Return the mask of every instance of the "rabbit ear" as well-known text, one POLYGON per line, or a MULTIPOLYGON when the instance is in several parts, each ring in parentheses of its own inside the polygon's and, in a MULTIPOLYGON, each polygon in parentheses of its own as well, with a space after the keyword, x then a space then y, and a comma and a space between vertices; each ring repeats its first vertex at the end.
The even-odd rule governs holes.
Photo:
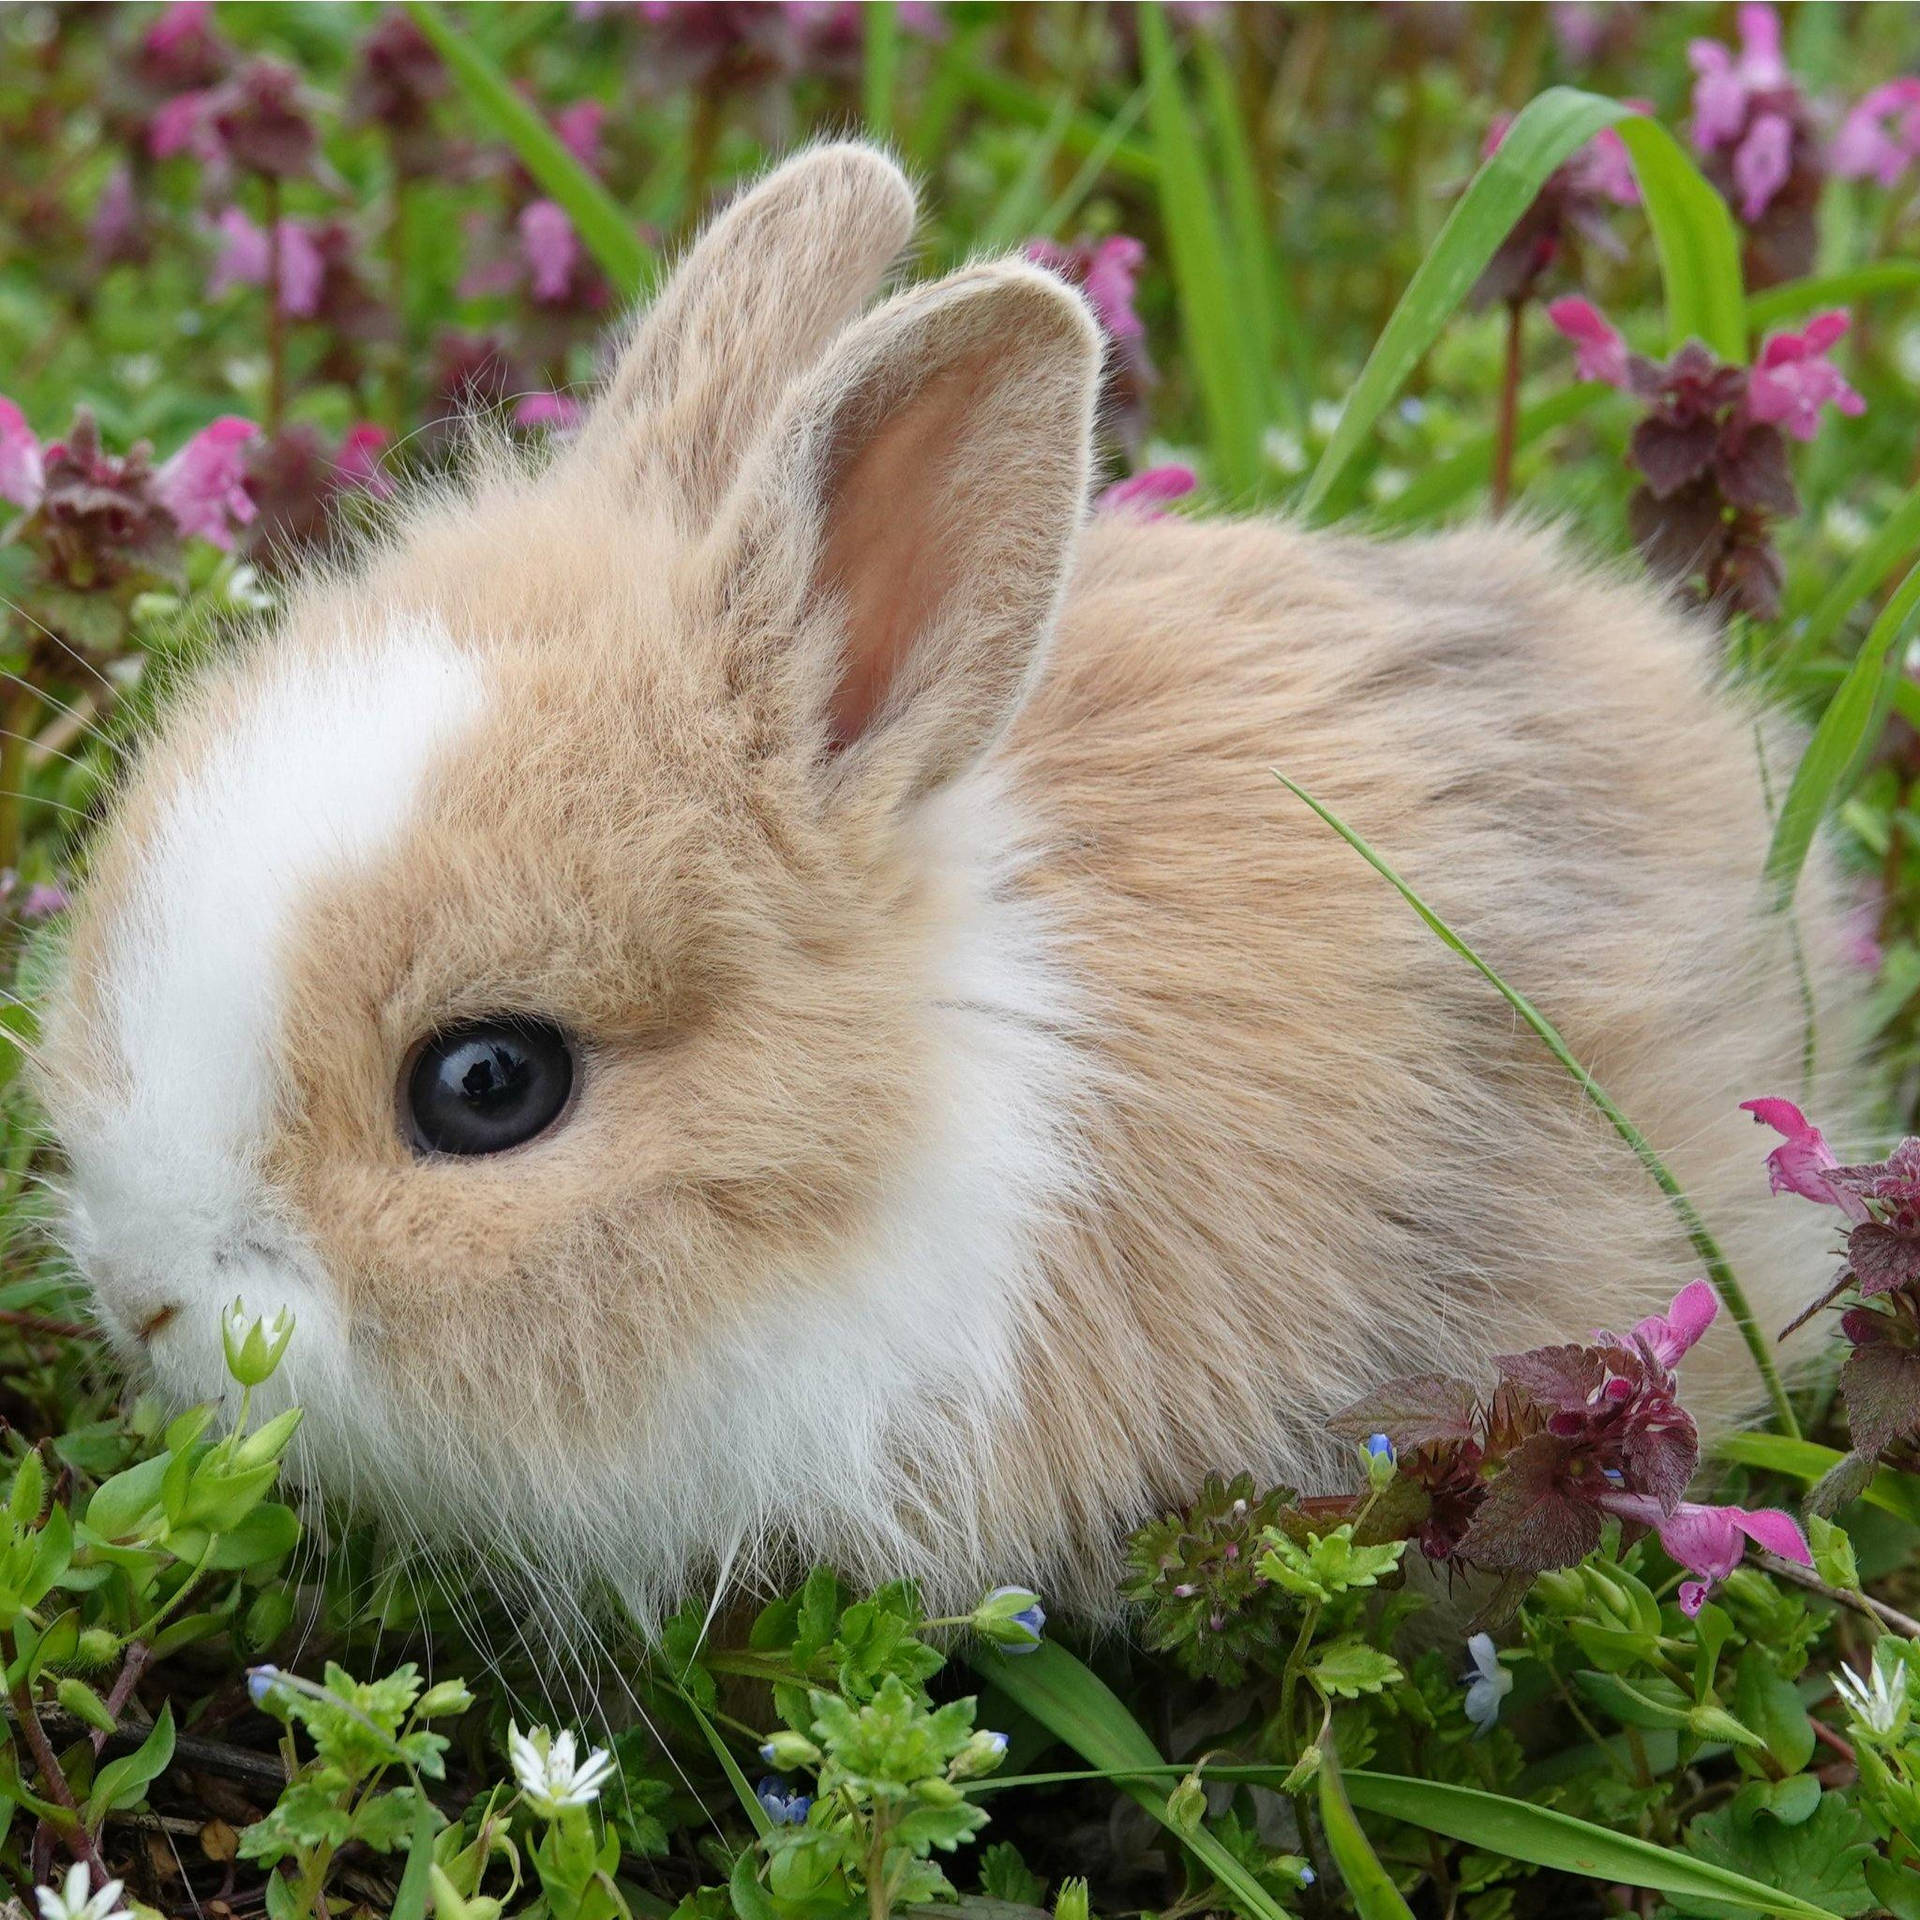
POLYGON ((1083 301, 1055 276, 1019 262, 970 269, 898 298, 849 329, 789 398, 784 422, 738 490, 718 598, 735 644, 763 653, 765 671, 793 689, 804 727, 845 776, 898 801, 933 790, 967 768, 1013 718, 1039 662, 1063 588, 1086 495, 1100 334, 1083 301))
POLYGON ((702 526, 720 501, 784 388, 868 302, 913 231, 917 203, 901 168, 872 145, 844 142, 805 150, 751 187, 714 219, 643 315, 618 362, 598 421, 602 438, 610 428, 630 457, 636 420, 642 460, 659 470, 668 495, 702 526))

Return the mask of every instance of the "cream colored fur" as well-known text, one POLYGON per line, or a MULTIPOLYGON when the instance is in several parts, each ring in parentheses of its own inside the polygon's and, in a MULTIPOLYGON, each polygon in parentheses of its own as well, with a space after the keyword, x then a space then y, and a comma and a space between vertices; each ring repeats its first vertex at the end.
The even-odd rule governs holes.
MULTIPOLYGON (((1119 1534, 1216 1467, 1323 1484, 1344 1472, 1321 1422, 1374 1379, 1631 1322, 1693 1274, 1686 1242, 1638 1165, 1498 997, 1270 776, 1279 766, 1343 812, 1548 1015, 1675 1166, 1774 1325, 1825 1272, 1817 1211, 1770 1204, 1744 1097, 1797 1089, 1802 1012, 1784 929, 1758 908, 1765 826, 1755 717, 1713 684, 1714 636, 1541 531, 1492 527, 1389 545, 1269 523, 1083 518, 1098 340, 1077 296, 1019 263, 977 266, 860 314, 912 222, 906 183, 881 155, 842 145, 799 156, 719 220, 639 325, 597 416, 544 470, 496 451, 456 491, 415 501, 361 563, 314 577, 261 646, 204 679, 152 739, 97 851, 49 1041, 46 1093, 74 1158, 77 1249, 124 1344, 181 1394, 219 1390, 214 1307, 236 1289, 301 1310, 288 1387, 309 1406, 302 1461, 320 1480, 563 1582, 607 1581, 645 1618, 718 1577, 758 1583, 822 1555, 864 1580, 914 1572, 942 1604, 1014 1578, 1091 1608, 1107 1599, 1119 1534), (219 808, 220 768, 259 760, 288 685, 313 685, 322 759, 352 754, 356 685, 401 700, 382 650, 427 634, 481 697, 410 733, 346 835, 303 830, 298 881, 233 931, 217 877, 276 872, 271 810, 219 808), (491 1159, 420 1159, 395 1117, 400 1066, 423 1033, 499 1010, 544 1014, 577 1040, 575 1108, 538 1141, 491 1159), (221 941, 245 1006, 268 1009, 261 1102, 244 1114, 178 1096, 230 1034, 179 982, 221 941), (131 980, 170 1025, 163 1049, 126 1019, 131 980), (182 1309, 147 1342, 135 1330, 157 1302, 182 1309), (172 1114, 166 1152, 128 1116, 172 1114)), ((1752 1378, 1725 1328, 1687 1363, 1693 1401, 1722 1421, 1752 1403, 1752 1378)), ((1816 991, 1834 1005, 1831 916, 1815 875, 1802 919, 1816 991)))

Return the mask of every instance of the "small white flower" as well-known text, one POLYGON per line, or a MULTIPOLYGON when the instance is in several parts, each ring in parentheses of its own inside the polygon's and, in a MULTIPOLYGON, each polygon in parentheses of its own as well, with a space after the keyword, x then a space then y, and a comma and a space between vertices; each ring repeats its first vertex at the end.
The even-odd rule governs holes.
POLYGON ((571 1730, 552 1735, 544 1727, 535 1727, 525 1734, 510 1726, 509 1753, 517 1784, 529 1804, 545 1818, 555 1818, 565 1809, 583 1807, 598 1797, 601 1787, 614 1770, 611 1756, 604 1750, 592 1749, 576 1763, 576 1737, 571 1730))
POLYGON ((96 1891, 89 1892, 91 1877, 89 1867, 81 1861, 71 1866, 60 1889, 44 1886, 37 1889, 36 1897, 43 1920, 130 1920, 127 1910, 121 1903, 123 1881, 109 1880, 96 1891))
POLYGON ((1502 1703, 1514 1684, 1513 1675, 1500 1661, 1491 1636, 1483 1632, 1472 1635, 1466 1644, 1471 1666, 1465 1678, 1466 1692, 1464 1711, 1480 1735, 1489 1733, 1497 1721, 1502 1703))
POLYGON ((1835 1687, 1851 1718, 1862 1727, 1884 1737, 1894 1732, 1907 1700, 1907 1669, 1903 1652, 1896 1651, 1889 1659, 1876 1657, 1868 1676, 1863 1677, 1842 1666, 1834 1670, 1835 1687))

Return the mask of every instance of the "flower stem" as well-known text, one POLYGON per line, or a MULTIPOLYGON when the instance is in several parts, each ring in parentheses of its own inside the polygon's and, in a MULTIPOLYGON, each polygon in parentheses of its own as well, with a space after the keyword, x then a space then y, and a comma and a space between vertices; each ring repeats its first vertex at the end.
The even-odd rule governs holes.
POLYGON ((21 685, 11 692, 4 709, 4 737, 0 737, 0 868, 18 869, 23 845, 23 820, 26 801, 25 784, 33 721, 40 709, 40 694, 32 685, 21 685))
POLYGON ((1499 398, 1490 477, 1490 511, 1497 517, 1504 513, 1510 499, 1517 434, 1518 404, 1522 369, 1525 297, 1517 295, 1509 299, 1503 375, 1499 398))
MULTIPOLYGON (((35 1762, 50 1798, 73 1817, 73 1825, 61 1835, 74 1858, 87 1864, 97 1885, 110 1877, 82 1817, 80 1807, 37 1714, 30 1683, 23 1677, 10 1691, 20 1731, 35 1762)), ((9 1668, 19 1663, 14 1633, 0 1629, 0 1644, 9 1668)))

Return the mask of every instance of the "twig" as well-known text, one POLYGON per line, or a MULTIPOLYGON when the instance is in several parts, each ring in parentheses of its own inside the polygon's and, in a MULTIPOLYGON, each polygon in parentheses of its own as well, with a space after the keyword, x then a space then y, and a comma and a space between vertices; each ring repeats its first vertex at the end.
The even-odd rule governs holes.
MULTIPOLYGON (((182 1733, 175 1736, 174 1762, 271 1787, 276 1795, 289 1778, 279 1757, 182 1733)), ((88 1722, 56 1708, 41 1714, 41 1723, 62 1740, 95 1731, 88 1722)), ((144 1726, 128 1726, 105 1737, 104 1747, 120 1752, 136 1750, 151 1730, 144 1726)), ((9 1711, 10 1722, 17 1717, 9 1711)))
POLYGON ((1871 1596, 1835 1587, 1810 1570, 1763 1549, 1760 1557, 1769 1572, 1804 1590, 1869 1617, 1907 1638, 1920 1638, 1920 1622, 1871 1596))
POLYGON ((1489 503, 1492 516, 1499 517, 1509 504, 1518 425, 1518 401, 1523 359, 1523 336, 1526 301, 1524 294, 1509 298, 1502 382, 1499 394, 1490 483, 1489 503))

